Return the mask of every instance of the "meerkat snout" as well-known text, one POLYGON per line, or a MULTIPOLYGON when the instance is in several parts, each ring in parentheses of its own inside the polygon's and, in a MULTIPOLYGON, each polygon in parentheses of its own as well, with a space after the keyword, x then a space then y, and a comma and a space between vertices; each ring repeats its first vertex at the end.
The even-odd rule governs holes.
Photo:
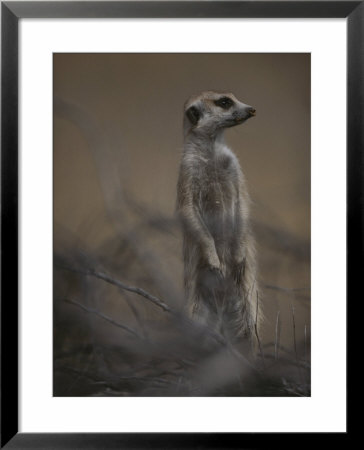
POLYGON ((234 117, 237 124, 242 123, 246 120, 256 115, 256 109, 252 107, 247 105, 241 109, 237 110, 233 112, 233 117, 234 117))
POLYGON ((256 114, 256 109, 252 107, 249 109, 249 112, 250 116, 255 116, 256 114))

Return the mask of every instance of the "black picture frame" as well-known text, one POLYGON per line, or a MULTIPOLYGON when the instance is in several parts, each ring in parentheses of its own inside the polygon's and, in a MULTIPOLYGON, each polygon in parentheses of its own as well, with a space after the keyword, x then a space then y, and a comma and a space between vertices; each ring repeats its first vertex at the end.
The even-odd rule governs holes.
MULTIPOLYGON (((18 200, 18 95, 18 23, 21 18, 221 18, 347 18, 347 26, 347 217, 347 304, 356 297, 363 270, 362 252, 363 246, 363 203, 364 85, 364 1, 196 1, 192 2, 178 1, 133 1, 119 2, 95 1, 91 2, 1 1, 1 64, 2 68, 1 91, 1 249, 1 378, 2 385, 1 402, 1 448, 24 449, 28 448, 61 449, 81 449, 112 448, 126 449, 163 448, 255 448, 276 443, 283 445, 280 433, 104 433, 18 433, 18 200)), ((297 433, 285 434, 285 444, 297 445, 297 433)), ((299 445, 304 445, 310 437, 310 432, 299 437, 299 445)), ((336 443, 348 438, 348 432, 335 435, 336 443)), ((327 435, 315 434, 315 445, 327 435)))

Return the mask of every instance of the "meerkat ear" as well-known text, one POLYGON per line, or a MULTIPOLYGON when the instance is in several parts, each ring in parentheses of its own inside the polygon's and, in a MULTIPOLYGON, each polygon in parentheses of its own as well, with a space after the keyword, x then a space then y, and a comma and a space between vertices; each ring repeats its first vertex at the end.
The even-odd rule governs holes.
POLYGON ((200 113, 196 106, 192 106, 186 111, 186 115, 192 125, 197 125, 198 122, 200 118, 200 113))

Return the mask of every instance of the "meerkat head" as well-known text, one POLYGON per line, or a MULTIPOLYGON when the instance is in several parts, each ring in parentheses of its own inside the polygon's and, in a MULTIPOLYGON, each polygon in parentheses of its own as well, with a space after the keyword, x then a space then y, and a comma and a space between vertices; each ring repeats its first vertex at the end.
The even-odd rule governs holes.
POLYGON ((256 110, 252 107, 239 101, 232 93, 220 93, 212 91, 204 91, 200 95, 191 97, 185 104, 184 111, 184 125, 185 131, 193 130, 200 133, 214 134, 220 130, 240 124, 256 114, 256 110))

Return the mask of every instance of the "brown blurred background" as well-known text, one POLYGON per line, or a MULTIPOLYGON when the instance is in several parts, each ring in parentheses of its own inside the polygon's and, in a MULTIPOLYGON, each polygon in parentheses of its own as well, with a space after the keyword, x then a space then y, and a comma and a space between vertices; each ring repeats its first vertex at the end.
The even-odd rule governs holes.
MULTIPOLYGON (((258 115, 243 125, 226 131, 227 141, 238 157, 246 177, 253 202, 252 217, 257 242, 263 305, 266 318, 262 339, 267 348, 275 338, 278 312, 282 345, 292 349, 294 343, 292 306, 295 320, 295 335, 297 343, 307 342, 299 351, 308 353, 310 331, 310 54, 54 54, 54 236, 55 252, 67 252, 79 247, 92 254, 96 265, 109 266, 114 275, 129 284, 138 284, 169 301, 171 290, 175 289, 174 302, 182 302, 182 278, 181 233, 173 224, 178 170, 183 143, 182 128, 183 104, 190 95, 205 90, 231 91, 238 99, 255 107, 258 115), (136 265, 122 269, 118 262, 128 257, 117 244, 125 234, 132 239, 139 257, 148 262, 144 266, 136 265), (151 228, 139 228, 147 222, 151 228), (157 228, 154 223, 169 225, 157 228)), ((106 298, 94 300, 100 309, 125 320, 129 313, 119 302, 115 303, 112 293, 106 298)), ((55 280, 55 297, 74 290, 74 282, 55 280)))

